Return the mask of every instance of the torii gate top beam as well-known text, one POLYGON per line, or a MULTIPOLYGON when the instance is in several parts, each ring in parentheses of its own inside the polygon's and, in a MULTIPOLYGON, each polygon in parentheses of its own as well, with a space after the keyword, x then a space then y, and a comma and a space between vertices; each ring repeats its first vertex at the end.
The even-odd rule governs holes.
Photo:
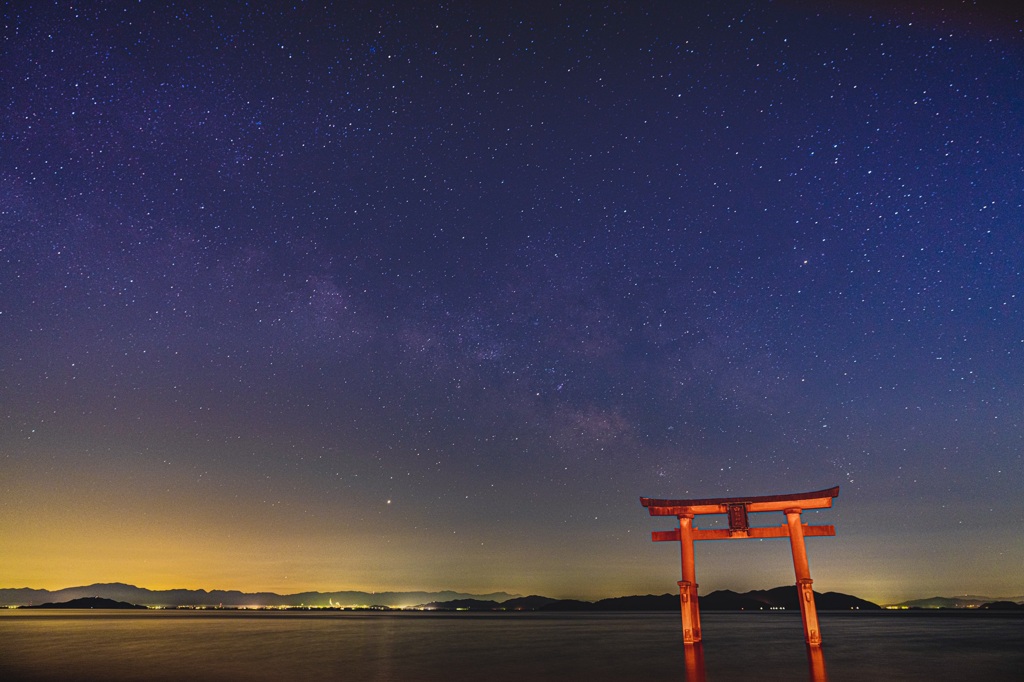
POLYGON ((651 516, 671 516, 717 514, 727 514, 731 505, 743 505, 748 512, 784 511, 788 509, 812 509, 831 508, 833 499, 839 495, 839 486, 832 488, 813 492, 768 496, 696 499, 683 500, 640 498, 642 505, 648 509, 651 516))

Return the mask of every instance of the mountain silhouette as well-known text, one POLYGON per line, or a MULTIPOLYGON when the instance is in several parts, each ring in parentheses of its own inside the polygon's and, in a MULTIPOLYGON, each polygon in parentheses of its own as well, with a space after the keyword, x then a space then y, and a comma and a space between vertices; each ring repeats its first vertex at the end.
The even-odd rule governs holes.
POLYGON ((39 609, 147 609, 146 606, 133 604, 100 597, 83 597, 64 602, 53 603, 53 602, 29 606, 21 606, 18 608, 39 609))

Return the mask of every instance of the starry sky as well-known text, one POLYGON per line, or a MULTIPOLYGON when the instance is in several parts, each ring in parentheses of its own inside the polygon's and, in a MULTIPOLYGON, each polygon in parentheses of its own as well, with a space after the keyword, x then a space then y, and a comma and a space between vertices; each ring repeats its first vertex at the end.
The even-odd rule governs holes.
MULTIPOLYGON (((805 522, 835 524, 837 536, 808 540, 814 586, 884 602, 939 594, 1024 594, 1024 22, 994 5, 772 2, 616 3, 249 3, 222 10, 187 2, 5 3, 0 61, 0 586, 50 588, 117 580, 145 586, 269 590, 457 590, 592 598, 677 590, 679 549, 649 538, 676 520, 650 518, 637 499, 779 494, 842 486, 833 509, 804 513, 805 522)), ((699 590, 768 588, 794 580, 786 540, 751 540, 697 546, 699 590)), ((783 523, 779 514, 751 518, 758 526, 783 523)))

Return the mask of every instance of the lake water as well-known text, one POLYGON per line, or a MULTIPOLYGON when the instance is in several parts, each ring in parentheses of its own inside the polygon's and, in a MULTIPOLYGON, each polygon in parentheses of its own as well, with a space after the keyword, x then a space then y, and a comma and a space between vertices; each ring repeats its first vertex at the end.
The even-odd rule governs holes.
MULTIPOLYGON (((651 680, 688 680, 678 613, 523 614, 223 611, 52 611, 4 610, 0 612, 0 680, 370 680, 374 681, 651 680)), ((829 682, 876 680, 1024 681, 1024 617, 981 613, 821 613, 824 661, 829 682)), ((690 658, 689 682, 705 674, 708 682, 735 680, 812 680, 798 613, 702 613, 704 669, 699 670, 690 658)))

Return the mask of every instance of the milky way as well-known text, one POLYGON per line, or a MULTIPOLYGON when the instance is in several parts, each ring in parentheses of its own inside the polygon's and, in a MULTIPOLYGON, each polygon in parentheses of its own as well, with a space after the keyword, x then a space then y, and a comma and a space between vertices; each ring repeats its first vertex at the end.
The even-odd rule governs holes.
MULTIPOLYGON (((255 6, 220 11, 188 3, 8 4, 0 62, 0 523, 0 586, 60 587, 115 579, 151 587, 267 589, 459 589, 594 597, 675 590, 679 557, 648 534, 672 525, 648 518, 637 498, 760 495, 842 486, 834 510, 806 515, 837 526, 837 537, 809 541, 816 586, 883 600, 947 593, 1019 594, 1023 581, 1024 373, 1022 154, 1024 147, 1024 28, 1017 16, 972 6, 909 6, 897 13, 851 2, 826 10, 807 3, 568 4, 447 5, 255 6)), ((699 547, 700 589, 769 587, 792 581, 786 543, 768 541, 699 547)))

